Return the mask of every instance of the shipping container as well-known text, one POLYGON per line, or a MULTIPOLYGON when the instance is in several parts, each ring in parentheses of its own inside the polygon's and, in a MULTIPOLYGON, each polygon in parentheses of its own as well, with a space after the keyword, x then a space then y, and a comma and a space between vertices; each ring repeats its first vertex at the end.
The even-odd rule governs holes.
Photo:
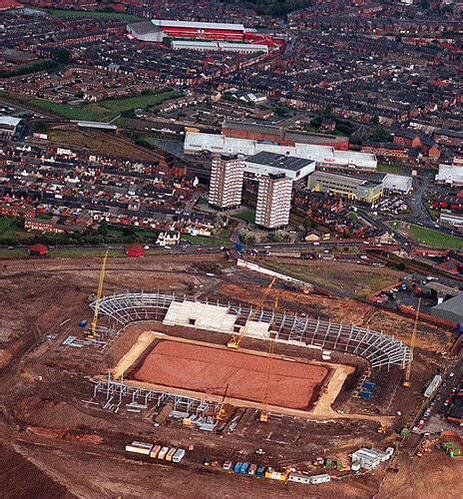
POLYGON ((374 396, 374 394, 372 392, 364 391, 359 393, 360 397, 360 398, 364 400, 371 400, 374 396))
POLYGON ((260 478, 264 478, 265 477, 265 473, 266 469, 265 466, 259 466, 256 472, 256 477, 260 478))
POLYGON ((257 470, 257 466, 256 464, 252 464, 249 466, 248 473, 250 475, 255 475, 257 470))
POLYGON ((167 454, 166 455, 165 460, 168 461, 172 461, 173 457, 177 450, 176 448, 170 448, 167 454))
POLYGON ((311 477, 306 475, 303 475, 299 473, 291 473, 289 476, 288 480, 292 482, 306 484, 310 484, 311 482, 311 477))
POLYGON ((310 477, 311 479, 311 483, 313 484, 317 484, 326 483, 330 481, 331 481, 331 476, 327 474, 323 474, 319 475, 315 475, 310 477))
POLYGON ((140 454, 149 456, 151 451, 153 447, 153 444, 146 443, 142 442, 137 442, 135 441, 130 444, 126 445, 125 450, 128 452, 140 454))
POLYGON ((223 465, 223 469, 226 471, 230 471, 232 469, 232 465, 233 466, 231 461, 225 461, 223 465))
POLYGON ((241 467, 243 463, 239 462, 237 462, 234 467, 234 471, 236 474, 240 474, 241 467))
POLYGON ((272 475, 274 471, 272 467, 268 467, 265 472, 265 478, 271 479, 272 477, 272 475))
POLYGON ((250 466, 250 464, 248 463, 242 463, 241 468, 240 466, 239 474, 247 474, 248 470, 250 466))
POLYGON ((161 449, 161 446, 159 445, 155 445, 151 451, 150 453, 150 457, 152 458, 156 458, 158 454, 161 449))
POLYGON ((186 452, 185 449, 180 448, 179 447, 173 456, 172 461, 176 463, 180 462, 184 457, 186 452))
POLYGON ((169 447, 162 447, 158 454, 157 458, 161 460, 163 460, 166 456, 169 450, 169 447))

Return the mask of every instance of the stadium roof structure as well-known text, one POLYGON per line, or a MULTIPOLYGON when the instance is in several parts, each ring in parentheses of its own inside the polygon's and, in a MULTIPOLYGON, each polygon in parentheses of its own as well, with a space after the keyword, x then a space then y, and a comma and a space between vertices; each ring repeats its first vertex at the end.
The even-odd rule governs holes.
POLYGON ((461 293, 431 308, 431 314, 440 318, 454 322, 458 324, 463 324, 463 291, 461 293))
MULTIPOLYGON (((393 337, 358 326, 341 324, 319 318, 311 318, 307 316, 300 316, 291 312, 259 309, 255 310, 249 304, 231 303, 221 303, 217 301, 162 293, 126 293, 104 297, 99 304, 100 314, 106 318, 112 331, 113 340, 131 322, 150 320, 164 321, 171 306, 185 305, 187 308, 196 304, 208 305, 212 317, 218 310, 225 311, 230 320, 224 323, 232 327, 235 323, 246 323, 251 320, 267 324, 266 329, 278 332, 275 341, 313 348, 324 348, 362 357, 370 363, 373 368, 397 366, 404 369, 411 358, 410 348, 393 337)), ((217 327, 216 331, 224 332, 222 322, 217 327)), ((94 310, 96 301, 89 306, 94 310)))
POLYGON ((159 27, 154 26, 152 22, 148 21, 142 21, 140 22, 132 23, 128 25, 137 35, 144 35, 155 32, 159 31, 159 27))
POLYGON ((181 28, 202 29, 206 30, 208 29, 217 30, 240 31, 246 30, 243 24, 225 23, 201 22, 173 20, 153 19, 152 18, 151 22, 154 26, 174 28, 181 28))

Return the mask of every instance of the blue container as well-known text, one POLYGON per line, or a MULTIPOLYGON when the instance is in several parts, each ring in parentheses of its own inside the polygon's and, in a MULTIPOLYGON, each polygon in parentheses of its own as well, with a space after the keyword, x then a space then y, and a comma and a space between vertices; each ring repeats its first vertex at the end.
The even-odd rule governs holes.
POLYGON ((245 250, 245 246, 241 243, 236 243, 238 244, 235 244, 234 248, 238 253, 242 254, 245 250))
POLYGON ((256 472, 256 477, 260 478, 264 478, 265 476, 265 470, 266 470, 265 466, 259 466, 256 472))
POLYGON ((376 386, 376 384, 372 382, 365 382, 363 386, 364 389, 368 391, 372 391, 375 390, 376 386))
POLYGON ((240 474, 241 467, 243 463, 239 462, 237 462, 234 467, 234 471, 236 474, 240 474))
POLYGON ((250 465, 249 463, 243 463, 241 466, 239 473, 240 474, 247 474, 249 469, 250 465))
POLYGON ((374 394, 372 392, 364 391, 365 392, 360 392, 360 398, 366 400, 371 400, 373 398, 374 394))
POLYGON ((81 321, 79 325, 82 329, 86 327, 87 326, 87 322, 88 321, 85 320, 81 321))

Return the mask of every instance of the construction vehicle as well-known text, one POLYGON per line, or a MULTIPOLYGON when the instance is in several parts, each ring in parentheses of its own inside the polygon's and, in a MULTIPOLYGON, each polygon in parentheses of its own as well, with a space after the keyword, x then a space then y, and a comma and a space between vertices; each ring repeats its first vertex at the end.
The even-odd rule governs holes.
MULTIPOLYGON (((227 344, 227 348, 238 349, 242 340, 248 333, 250 328, 249 324, 252 320, 252 313, 251 313, 242 331, 239 333, 234 334, 230 341, 227 344)), ((273 279, 263 294, 255 310, 262 309, 269 294, 277 278, 273 278, 273 279)))
POLYGON ((225 419, 226 414, 226 410, 224 406, 224 405, 229 387, 229 383, 227 383, 223 395, 220 405, 220 409, 217 413, 215 419, 217 424, 218 423, 225 419))
POLYGON ((411 387, 411 373, 412 365, 413 361, 414 351, 416 340, 419 316, 421 304, 421 297, 419 297, 416 313, 413 330, 411 339, 410 350, 410 358, 406 369, 405 378, 403 384, 404 387, 409 388, 411 387))
POLYGON ((448 456, 452 458, 456 458, 462 456, 462 454, 461 450, 457 444, 453 442, 445 442, 442 446, 442 447, 444 451, 448 456))
POLYGON ((95 304, 94 315, 92 323, 92 331, 89 339, 94 339, 94 340, 98 339, 97 326, 100 306, 103 295, 103 289, 104 281, 106 274, 106 267, 109 251, 108 249, 104 256, 99 278, 99 283, 97 295, 95 304))

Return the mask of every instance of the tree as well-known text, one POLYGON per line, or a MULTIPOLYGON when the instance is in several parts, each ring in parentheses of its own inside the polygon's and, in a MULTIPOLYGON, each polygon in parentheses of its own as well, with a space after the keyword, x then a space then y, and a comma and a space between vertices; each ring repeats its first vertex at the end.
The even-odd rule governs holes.
POLYGON ((54 59, 58 62, 62 64, 66 64, 70 62, 71 54, 69 50, 65 48, 59 48, 54 51, 54 59))
POLYGON ((98 233, 105 238, 108 236, 108 225, 105 219, 100 224, 99 226, 98 233))

